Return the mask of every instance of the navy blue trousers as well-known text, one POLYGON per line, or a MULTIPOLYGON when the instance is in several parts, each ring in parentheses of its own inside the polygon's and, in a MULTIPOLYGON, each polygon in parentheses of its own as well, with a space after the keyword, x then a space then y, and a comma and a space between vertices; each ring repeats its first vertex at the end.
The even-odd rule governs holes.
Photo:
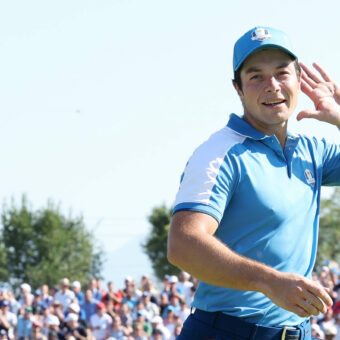
POLYGON ((183 326, 182 332, 177 338, 177 340, 279 340, 283 339, 288 340, 318 340, 311 337, 311 329, 309 320, 300 325, 296 326, 296 330, 284 330, 284 328, 276 327, 265 327, 247 323, 238 318, 219 313, 210 313, 197 310, 188 317, 183 326), (285 337, 283 337, 283 333, 285 333, 285 337))

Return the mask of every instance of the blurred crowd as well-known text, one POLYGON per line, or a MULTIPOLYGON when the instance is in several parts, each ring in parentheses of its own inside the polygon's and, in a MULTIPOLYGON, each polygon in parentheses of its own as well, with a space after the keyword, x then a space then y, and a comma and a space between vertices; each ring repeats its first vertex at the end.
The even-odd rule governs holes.
MULTIPOLYGON (((109 282, 105 288, 100 280, 92 278, 83 289, 79 281, 70 282, 68 278, 62 278, 59 286, 49 287, 45 284, 34 289, 27 283, 20 284, 20 294, 16 297, 10 289, 0 288, 0 340, 146 340, 175 340, 181 330, 184 321, 190 313, 190 307, 199 281, 182 271, 179 276, 165 276, 157 290, 151 279, 144 275, 139 281, 135 281, 132 277, 126 276, 123 287, 116 289, 113 282, 109 282)), ((323 266, 319 273, 313 273, 313 280, 317 281, 328 290, 333 300, 333 307, 328 308, 327 313, 312 318, 312 336, 328 340, 340 340, 340 275, 338 263, 330 262, 328 266, 323 266)))
POLYGON ((62 278, 59 286, 49 287, 45 284, 33 289, 29 284, 23 282, 20 286, 20 294, 16 297, 10 289, 0 288, 0 340, 102 340, 106 339, 115 340, 174 340, 180 332, 184 321, 190 312, 190 307, 198 282, 187 273, 183 272, 178 276, 165 276, 159 288, 155 288, 151 279, 143 275, 138 283, 130 276, 125 277, 124 287, 116 289, 113 282, 109 282, 104 288, 101 280, 92 278, 83 289, 79 281, 70 282, 68 278, 62 278))
POLYGON ((323 266, 318 274, 314 272, 313 275, 313 280, 317 281, 324 287, 328 290, 332 298, 333 302, 333 306, 328 308, 327 312, 325 314, 321 314, 311 319, 312 327, 312 336, 317 338, 329 340, 340 340, 340 280, 339 282, 340 275, 339 266, 337 262, 331 261, 327 266, 323 266))

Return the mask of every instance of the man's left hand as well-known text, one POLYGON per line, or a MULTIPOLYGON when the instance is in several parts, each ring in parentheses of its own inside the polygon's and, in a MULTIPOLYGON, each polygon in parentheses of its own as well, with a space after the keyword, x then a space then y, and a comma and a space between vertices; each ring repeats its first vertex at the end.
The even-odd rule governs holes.
POLYGON ((314 68, 319 72, 322 78, 302 63, 300 63, 302 69, 301 82, 301 89, 313 102, 315 106, 315 110, 303 110, 297 115, 297 119, 300 120, 304 118, 312 118, 335 125, 340 128, 340 87, 336 82, 332 81, 328 74, 324 70, 323 68, 316 63, 313 63, 314 68))

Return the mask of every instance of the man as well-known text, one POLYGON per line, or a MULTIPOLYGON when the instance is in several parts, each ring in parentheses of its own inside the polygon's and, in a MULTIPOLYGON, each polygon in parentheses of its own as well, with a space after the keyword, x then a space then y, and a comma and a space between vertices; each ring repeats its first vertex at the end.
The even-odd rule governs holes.
POLYGON ((245 34, 235 43, 233 64, 234 72, 234 86, 245 110, 242 118, 232 114, 226 127, 214 134, 194 152, 185 169, 174 207, 174 213, 169 234, 168 257, 171 262, 199 279, 200 283, 196 292, 193 304, 196 309, 186 321, 179 339, 288 339, 311 339, 309 316, 325 312, 332 302, 325 288, 310 279, 315 261, 318 230, 318 219, 321 185, 340 185, 340 147, 314 138, 291 134, 287 129, 288 120, 295 110, 300 88, 314 102, 316 109, 300 111, 296 119, 314 118, 340 127, 340 89, 319 65, 313 64, 320 76, 302 64, 302 71, 287 37, 284 33, 275 29, 256 27, 245 34))
POLYGON ((56 293, 54 297, 54 301, 58 301, 62 304, 64 312, 65 311, 66 311, 68 307, 69 304, 75 299, 75 295, 73 291, 69 289, 70 283, 68 278, 63 278, 60 282, 60 290, 56 293))
POLYGON ((75 295, 75 297, 78 301, 79 305, 82 305, 85 301, 85 297, 83 292, 81 288, 81 283, 78 281, 73 281, 71 286, 72 290, 75 295))
POLYGON ((79 318, 77 314, 71 313, 69 313, 65 319, 65 324, 62 328, 58 334, 59 336, 59 340, 64 340, 70 338, 71 336, 75 338, 77 340, 86 340, 87 335, 86 330, 86 329, 79 324, 78 321, 79 318))
POLYGON ((24 315, 19 315, 17 324, 16 333, 16 339, 21 340, 26 340, 30 338, 32 328, 33 320, 32 307, 28 306, 30 307, 26 307, 24 311, 24 315))
POLYGON ((97 310, 97 304, 100 302, 93 298, 92 291, 89 289, 88 288, 85 292, 85 301, 81 306, 81 310, 84 315, 85 313, 85 319, 88 324, 90 321, 91 316, 95 314, 97 310))
POLYGON ((106 312, 106 307, 104 303, 100 301, 97 305, 97 313, 92 315, 90 319, 90 324, 89 322, 92 332, 93 336, 98 340, 103 340, 109 338, 110 334, 110 331, 112 323, 112 319, 106 312))
POLYGON ((11 340, 15 338, 14 335, 14 331, 17 324, 17 317, 14 313, 10 312, 10 305, 9 301, 5 300, 1 300, 3 301, 0 301, 0 329, 5 329, 7 332, 8 338, 11 339, 11 340))

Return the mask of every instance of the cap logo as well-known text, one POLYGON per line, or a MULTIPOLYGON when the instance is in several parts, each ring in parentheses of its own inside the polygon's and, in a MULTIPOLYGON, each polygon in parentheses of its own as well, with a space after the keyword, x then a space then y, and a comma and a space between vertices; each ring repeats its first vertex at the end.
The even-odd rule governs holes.
POLYGON ((271 35, 268 29, 258 28, 251 33, 251 40, 262 41, 263 41, 267 39, 271 38, 271 35))

